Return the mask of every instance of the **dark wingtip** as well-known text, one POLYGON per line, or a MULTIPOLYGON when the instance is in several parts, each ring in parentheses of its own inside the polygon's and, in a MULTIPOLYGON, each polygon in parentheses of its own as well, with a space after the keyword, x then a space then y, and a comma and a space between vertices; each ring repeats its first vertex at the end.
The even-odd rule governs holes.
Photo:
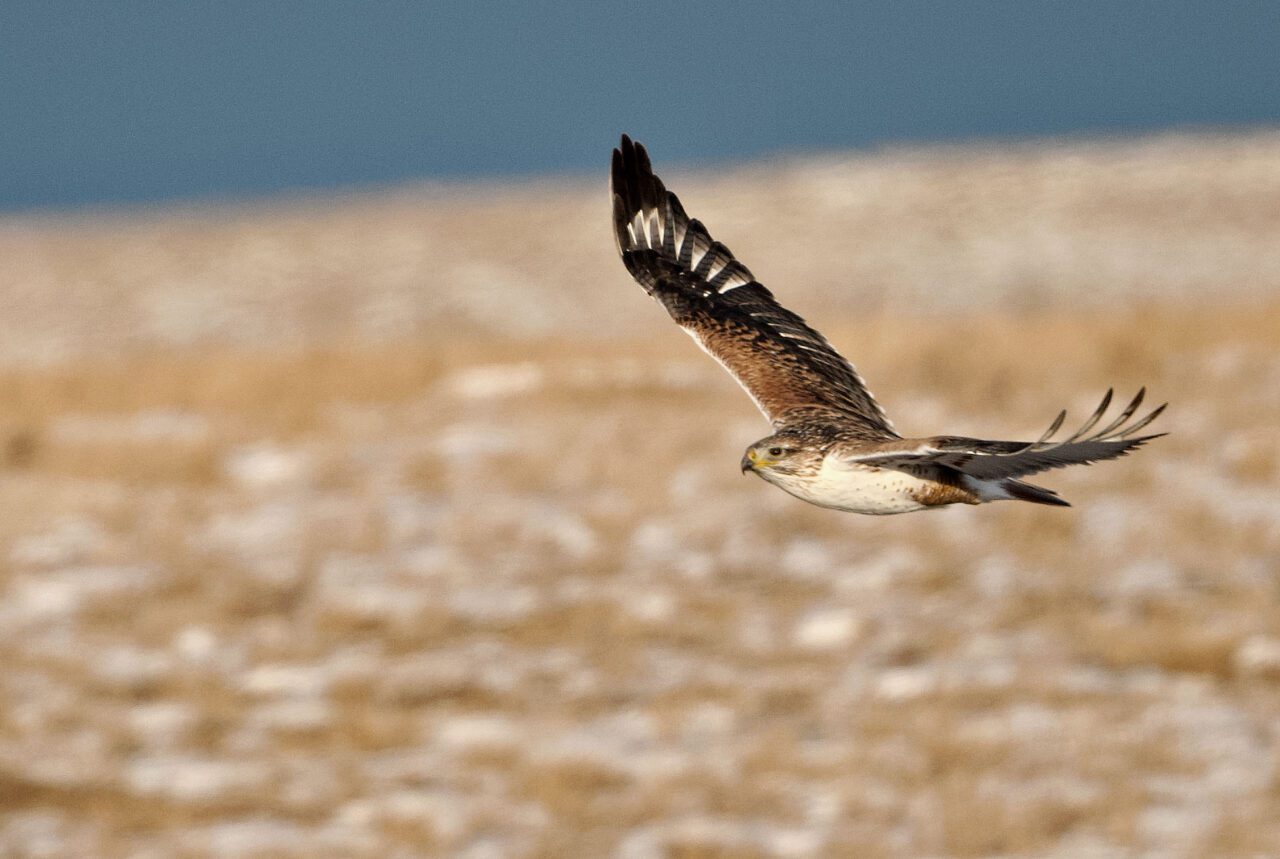
POLYGON ((612 166, 615 189, 624 183, 633 187, 640 187, 642 180, 653 176, 652 166, 647 152, 643 145, 635 141, 628 135, 624 133, 620 137, 620 145, 613 150, 612 166))
POLYGON ((1157 433, 1125 440, 1131 447, 1136 447, 1152 440, 1167 436, 1169 432, 1160 432, 1162 433, 1157 433))
POLYGON ((616 180, 622 177, 626 163, 634 158, 634 143, 627 134, 623 133, 620 138, 619 145, 612 150, 611 164, 613 177, 617 185, 616 180))
POLYGON ((1121 438, 1126 438, 1141 430, 1153 422, 1164 412, 1168 405, 1167 401, 1156 408, 1144 418, 1125 429, 1125 431, 1118 436, 1121 438))
POLYGON ((1053 506, 1068 507, 1073 506, 1060 497, 1053 491, 1043 487, 1030 484, 1017 480, 1010 479, 1004 481, 1001 485, 1014 499, 1033 503, 1053 506))

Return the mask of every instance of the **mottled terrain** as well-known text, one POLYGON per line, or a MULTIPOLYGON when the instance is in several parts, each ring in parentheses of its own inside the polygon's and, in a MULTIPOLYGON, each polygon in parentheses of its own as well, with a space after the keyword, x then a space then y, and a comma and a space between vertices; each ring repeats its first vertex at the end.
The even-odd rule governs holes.
POLYGON ((0 219, 0 855, 19 857, 744 857, 873 856, 1238 857, 1280 855, 1280 175, 1280 134, 856 154, 700 174, 663 170, 689 209, 855 361, 903 432, 1035 437, 1063 405, 1081 419, 1109 385, 1171 401, 1160 439, 1130 458, 1040 477, 1077 506, 1068 510, 1009 503, 877 519, 811 508, 737 470, 742 449, 768 430, 745 396, 631 283, 613 254, 603 180, 416 189, 238 207, 0 219))

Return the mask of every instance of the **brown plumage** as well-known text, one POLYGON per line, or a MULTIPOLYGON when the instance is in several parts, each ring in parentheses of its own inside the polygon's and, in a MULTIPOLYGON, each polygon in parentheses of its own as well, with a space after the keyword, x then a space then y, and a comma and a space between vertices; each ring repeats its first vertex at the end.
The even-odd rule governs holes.
POLYGON ((612 163, 615 235, 625 266, 648 293, 665 306, 671 316, 740 382, 776 427, 794 423, 802 413, 811 419, 828 418, 870 438, 897 438, 891 424, 852 366, 798 316, 782 307, 724 245, 712 239, 702 223, 687 216, 678 200, 652 171, 646 149, 624 135, 612 163))
POLYGON ((714 240, 700 222, 687 216, 680 202, 654 174, 645 148, 624 135, 613 153, 611 176, 615 238, 623 263, 638 283, 668 310, 673 319, 734 376, 774 426, 776 433, 750 446, 741 465, 796 496, 819 505, 863 513, 895 513, 951 504, 1010 499, 1069 506, 1051 491, 1016 479, 1048 469, 1118 457, 1158 436, 1135 436, 1164 410, 1163 404, 1140 420, 1132 420, 1145 395, 1145 389, 1108 425, 1094 432, 1111 402, 1112 391, 1080 430, 1061 442, 1050 441, 1065 419, 1064 411, 1039 441, 1028 443, 941 436, 903 440, 854 368, 799 316, 782 307, 725 245, 714 240))

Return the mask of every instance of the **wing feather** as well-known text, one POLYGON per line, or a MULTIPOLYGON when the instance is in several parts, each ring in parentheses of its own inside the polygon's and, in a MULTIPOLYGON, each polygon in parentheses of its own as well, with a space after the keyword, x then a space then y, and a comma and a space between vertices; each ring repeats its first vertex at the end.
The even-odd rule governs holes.
POLYGON ((672 317, 745 388, 760 409, 777 427, 804 417, 830 416, 848 427, 851 433, 870 439, 897 439, 897 433, 853 366, 800 317, 781 306, 724 244, 714 240, 701 222, 688 217, 679 201, 653 172, 646 149, 625 135, 613 153, 611 177, 616 242, 626 268, 643 288, 666 308, 672 317))
POLYGON ((1111 401, 1112 392, 1108 391, 1101 404, 1082 427, 1064 441, 1050 441, 1063 422, 1066 412, 1061 413, 1047 432, 1036 442, 995 441, 958 437, 938 437, 908 441, 900 445, 882 445, 878 449, 853 452, 842 458, 846 461, 891 468, 929 463, 946 467, 978 479, 997 480, 1020 477, 1075 464, 1086 464, 1121 456, 1164 433, 1134 437, 1135 433, 1147 426, 1163 412, 1167 404, 1161 405, 1139 420, 1130 422, 1146 394, 1143 388, 1117 418, 1092 435, 1088 434, 1101 419, 1111 401))

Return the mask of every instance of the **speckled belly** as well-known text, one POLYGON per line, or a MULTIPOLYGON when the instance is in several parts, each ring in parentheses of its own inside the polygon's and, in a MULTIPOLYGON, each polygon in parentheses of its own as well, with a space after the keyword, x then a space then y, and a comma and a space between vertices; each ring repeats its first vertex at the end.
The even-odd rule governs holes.
POLYGON ((925 503, 937 484, 894 469, 873 468, 854 464, 834 464, 828 459, 816 475, 807 480, 795 481, 780 475, 773 482, 781 488, 801 499, 820 506, 861 514, 882 515, 917 511, 933 505, 925 503))

